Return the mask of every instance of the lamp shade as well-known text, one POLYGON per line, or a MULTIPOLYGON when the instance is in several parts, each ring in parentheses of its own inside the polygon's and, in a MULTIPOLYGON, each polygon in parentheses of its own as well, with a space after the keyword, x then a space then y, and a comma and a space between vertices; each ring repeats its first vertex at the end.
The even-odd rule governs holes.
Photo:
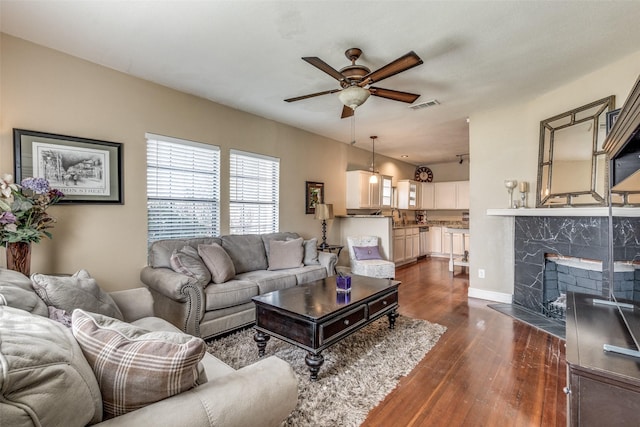
POLYGON ((370 94, 369 90, 363 88, 356 85, 354 86, 350 86, 340 91, 338 96, 343 105, 347 106, 354 110, 359 106, 363 104, 368 98, 370 94))
POLYGON ((333 205, 331 204, 317 204, 315 210, 315 219, 321 220, 325 220, 334 218, 333 209, 333 205))

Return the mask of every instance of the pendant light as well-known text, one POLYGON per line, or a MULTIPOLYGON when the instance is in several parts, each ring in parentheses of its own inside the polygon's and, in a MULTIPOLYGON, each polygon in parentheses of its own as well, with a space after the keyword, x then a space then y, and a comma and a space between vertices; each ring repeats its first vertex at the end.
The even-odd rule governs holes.
POLYGON ((378 182, 378 178, 376 174, 375 165, 375 139, 377 139, 377 136, 369 136, 372 140, 372 159, 371 170, 372 174, 369 180, 370 185, 371 184, 377 184, 378 182))

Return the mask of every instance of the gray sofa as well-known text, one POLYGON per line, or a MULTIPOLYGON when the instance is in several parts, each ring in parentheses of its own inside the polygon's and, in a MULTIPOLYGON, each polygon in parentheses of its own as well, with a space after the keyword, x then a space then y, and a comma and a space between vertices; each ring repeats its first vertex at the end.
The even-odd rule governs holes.
POLYGON ((304 241, 304 259, 300 259, 300 265, 293 268, 270 270, 270 241, 285 241, 301 238, 297 233, 282 232, 257 235, 227 235, 212 238, 170 239, 153 242, 150 247, 148 265, 141 270, 140 279, 154 295, 155 313, 187 333, 204 338, 213 337, 255 323, 255 308, 252 297, 272 291, 301 285, 333 275, 337 261, 336 254, 316 251, 316 238, 304 241), (221 284, 179 272, 172 268, 171 257, 186 246, 197 249, 199 245, 212 245, 219 244, 229 256, 234 266, 235 276, 221 284))
MULTIPOLYGON (((237 370, 232 368, 207 352, 199 363, 207 381, 195 387, 128 413, 103 421, 101 395, 97 380, 70 328, 46 316, 48 308, 34 291, 30 279, 19 273, 0 268, 0 408, 0 426, 82 426, 89 425, 112 426, 223 426, 227 427, 278 426, 297 405, 297 380, 289 364, 274 356, 237 370)), ((128 323, 152 331, 179 331, 169 323, 153 316, 153 303, 151 295, 144 287, 109 294, 128 323)))

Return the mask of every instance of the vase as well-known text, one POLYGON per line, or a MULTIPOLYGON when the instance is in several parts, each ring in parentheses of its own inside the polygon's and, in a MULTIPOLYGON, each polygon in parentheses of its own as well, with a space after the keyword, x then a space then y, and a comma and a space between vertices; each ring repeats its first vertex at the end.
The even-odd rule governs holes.
POLYGON ((30 276, 31 255, 31 242, 15 242, 13 243, 7 243, 6 248, 6 260, 7 268, 21 273, 27 276, 30 276))

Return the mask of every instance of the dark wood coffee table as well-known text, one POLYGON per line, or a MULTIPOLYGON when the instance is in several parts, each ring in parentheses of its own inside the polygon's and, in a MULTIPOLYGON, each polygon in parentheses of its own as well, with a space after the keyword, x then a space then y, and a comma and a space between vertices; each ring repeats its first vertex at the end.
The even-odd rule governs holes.
POLYGON ((299 347, 308 351, 305 361, 310 371, 311 380, 317 380, 317 374, 324 361, 321 352, 325 349, 384 315, 388 316, 390 329, 393 329, 397 317, 399 281, 352 275, 351 292, 346 295, 336 292, 336 277, 333 276, 304 285, 268 293, 252 298, 256 305, 256 332, 254 336, 260 356, 264 355, 268 340, 273 336, 299 347))

